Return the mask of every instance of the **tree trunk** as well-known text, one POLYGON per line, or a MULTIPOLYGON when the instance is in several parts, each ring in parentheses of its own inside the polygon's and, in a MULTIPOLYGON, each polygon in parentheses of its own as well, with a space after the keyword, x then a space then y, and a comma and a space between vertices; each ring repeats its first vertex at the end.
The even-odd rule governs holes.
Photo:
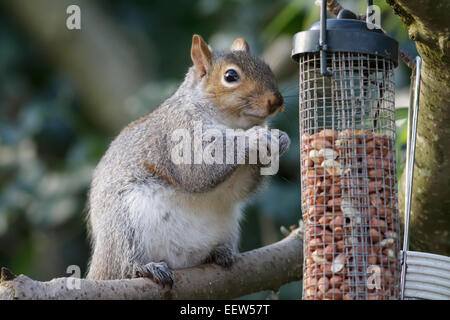
MULTIPOLYGON (((410 236, 411 249, 446 255, 450 255, 450 146, 450 48, 449 44, 450 24, 448 17, 450 10, 450 0, 386 0, 400 18, 405 26, 411 39, 415 41, 419 53, 423 61, 422 70, 415 166, 411 215, 410 236)), ((404 215, 404 206, 405 200, 403 175, 399 188, 401 214, 404 215)))

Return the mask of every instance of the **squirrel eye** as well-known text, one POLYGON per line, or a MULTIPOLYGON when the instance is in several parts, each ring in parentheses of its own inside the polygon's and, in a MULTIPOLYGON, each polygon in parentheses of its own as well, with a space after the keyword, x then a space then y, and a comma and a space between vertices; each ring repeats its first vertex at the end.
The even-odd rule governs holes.
POLYGON ((225 72, 224 77, 225 81, 230 82, 234 82, 238 80, 239 78, 238 72, 233 69, 230 69, 225 72))

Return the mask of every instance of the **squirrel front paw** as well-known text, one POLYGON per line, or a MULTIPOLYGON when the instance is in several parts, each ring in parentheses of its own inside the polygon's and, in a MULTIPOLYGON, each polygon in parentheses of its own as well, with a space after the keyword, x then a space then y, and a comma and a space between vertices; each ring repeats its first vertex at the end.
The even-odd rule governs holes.
POLYGON ((268 131, 268 145, 267 143, 268 154, 271 154, 272 150, 272 143, 279 148, 278 151, 280 156, 287 152, 289 148, 290 144, 290 139, 286 132, 279 130, 275 130, 277 131, 268 131))
POLYGON ((230 268, 234 262, 234 252, 232 248, 228 246, 224 245, 218 245, 220 246, 215 247, 208 257, 207 258, 204 263, 214 263, 225 268, 230 268))
POLYGON ((290 146, 290 139, 286 132, 282 131, 279 131, 280 134, 278 139, 279 143, 279 149, 280 155, 281 155, 288 151, 290 146))
MULTIPOLYGON (((290 143, 290 139, 286 132, 279 130, 271 130, 260 126, 256 126, 251 128, 247 131, 247 135, 254 141, 262 139, 264 141, 267 148, 268 155, 270 155, 272 151, 272 142, 274 145, 279 147, 278 151, 280 156, 285 153, 289 150, 290 143), (266 138, 266 140, 263 139, 266 138)), ((256 147, 255 143, 252 147, 256 147)))
POLYGON ((136 264, 133 265, 133 277, 135 278, 146 277, 151 279, 158 284, 161 284, 164 288, 166 284, 172 288, 174 280, 173 272, 168 266, 166 262, 162 261, 158 263, 152 262, 144 265, 136 264))

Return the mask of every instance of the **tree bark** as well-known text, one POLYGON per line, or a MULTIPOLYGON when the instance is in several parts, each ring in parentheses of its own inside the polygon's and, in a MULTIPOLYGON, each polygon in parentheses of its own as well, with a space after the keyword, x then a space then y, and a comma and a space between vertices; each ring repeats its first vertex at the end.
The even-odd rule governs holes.
POLYGON ((237 255, 235 263, 230 269, 225 269, 213 264, 209 264, 191 268, 175 270, 174 275, 175 280, 172 288, 163 288, 151 280, 142 278, 136 279, 112 280, 101 281, 71 278, 59 278, 46 282, 35 281, 24 275, 16 276, 12 274, 6 269, 2 269, 2 277, 0 283, 0 299, 143 299, 229 299, 264 290, 272 290, 277 291, 281 285, 290 282, 300 280, 302 276, 303 250, 302 230, 298 228, 291 232, 289 236, 278 242, 268 246, 237 255), (79 280, 79 286, 74 282, 79 280))
MULTIPOLYGON (((447 16, 450 11, 450 2, 446 0, 386 0, 400 18, 407 29, 410 38, 416 42, 417 49, 423 61, 421 83, 416 154, 411 215, 410 236, 411 250, 423 251, 446 255, 450 255, 450 133, 450 48, 449 43, 450 29, 450 21, 447 16)), ((399 186, 401 215, 404 215, 404 176, 399 186)))

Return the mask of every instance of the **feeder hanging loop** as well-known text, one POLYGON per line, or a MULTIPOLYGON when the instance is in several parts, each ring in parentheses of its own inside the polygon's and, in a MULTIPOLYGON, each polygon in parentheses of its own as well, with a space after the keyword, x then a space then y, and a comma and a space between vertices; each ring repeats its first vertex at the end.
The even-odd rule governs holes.
POLYGON ((371 23, 370 20, 370 18, 373 13, 373 0, 368 0, 367 3, 366 19, 366 23, 368 24, 371 23))
POLYGON ((321 23, 320 28, 320 39, 319 44, 321 63, 321 75, 324 76, 330 76, 333 74, 328 70, 327 65, 327 52, 328 48, 327 41, 327 7, 326 0, 322 0, 321 8, 320 23, 321 23))

